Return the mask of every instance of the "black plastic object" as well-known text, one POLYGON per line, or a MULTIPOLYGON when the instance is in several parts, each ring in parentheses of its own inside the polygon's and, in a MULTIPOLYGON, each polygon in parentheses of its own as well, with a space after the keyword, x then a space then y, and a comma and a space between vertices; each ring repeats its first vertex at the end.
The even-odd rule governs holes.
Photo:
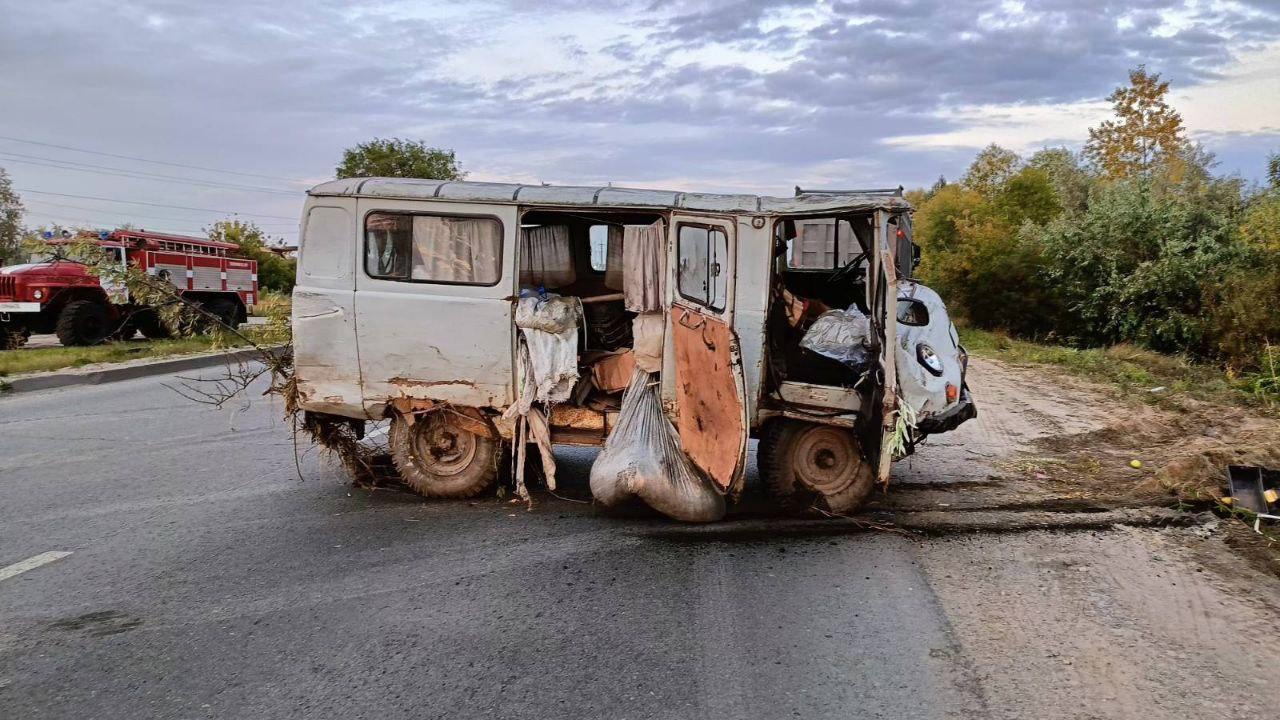
POLYGON ((1265 497, 1265 491, 1262 468, 1255 466, 1230 465, 1228 469, 1228 487, 1230 495, 1233 499, 1233 507, 1248 510, 1258 514, 1268 514, 1268 504, 1265 497))

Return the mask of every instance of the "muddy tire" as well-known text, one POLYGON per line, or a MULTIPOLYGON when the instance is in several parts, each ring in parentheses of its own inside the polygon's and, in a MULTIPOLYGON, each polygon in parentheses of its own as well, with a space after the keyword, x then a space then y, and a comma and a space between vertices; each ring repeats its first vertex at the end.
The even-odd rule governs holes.
POLYGON ((108 337, 114 329, 107 310, 101 303, 91 300, 75 300, 68 303, 59 315, 56 323, 55 332, 62 345, 70 347, 97 345, 108 337))
POLYGON ((171 331, 163 322, 157 312, 153 308, 139 311, 133 315, 133 322, 145 338, 152 339, 165 339, 171 337, 171 331))
POLYGON ((29 332, 25 328, 6 325, 0 325, 0 351, 18 349, 25 345, 29 337, 29 332))
POLYGON ((411 426, 401 415, 393 418, 389 435, 389 442, 393 461, 404 483, 425 497, 462 498, 474 497, 492 486, 498 477, 503 446, 499 440, 475 434, 450 421, 451 412, 436 412, 418 418, 411 426))
POLYGON ((874 468, 862 458, 860 445, 852 430, 825 425, 789 420, 774 420, 763 429, 757 454, 758 469, 769 495, 780 508, 791 511, 801 511, 815 506, 833 513, 845 514, 856 511, 865 501, 875 483, 874 468))

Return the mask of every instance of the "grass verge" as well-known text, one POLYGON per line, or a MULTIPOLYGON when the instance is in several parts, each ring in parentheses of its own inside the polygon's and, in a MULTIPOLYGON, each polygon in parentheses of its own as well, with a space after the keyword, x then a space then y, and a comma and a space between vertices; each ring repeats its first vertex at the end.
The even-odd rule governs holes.
POLYGON ((1224 368, 1192 361, 1186 357, 1165 355, 1128 345, 1081 349, 1015 339, 1001 333, 970 328, 960 328, 961 342, 972 355, 1014 362, 1047 364, 1062 368, 1074 375, 1111 384, 1127 395, 1157 404, 1162 400, 1183 396, 1207 402, 1253 408, 1272 414, 1280 413, 1280 349, 1274 349, 1275 364, 1262 373, 1234 374, 1224 368))
MULTIPOLYGON (((247 347, 247 343, 230 333, 215 334, 158 340, 136 340, 106 343, 88 347, 62 347, 28 348, 0 352, 0 377, 81 367, 89 364, 116 363, 140 359, 172 357, 210 351, 247 347)), ((267 324, 246 327, 241 332, 258 344, 264 346, 285 344, 289 342, 291 303, 288 294, 263 292, 253 314, 267 319, 267 324)))
POLYGON ((101 345, 86 347, 63 347, 29 348, 0 352, 0 377, 81 367, 86 365, 104 363, 115 363, 139 359, 177 356, 228 348, 238 346, 238 338, 222 339, 211 336, 194 336, 185 338, 158 340, 139 340, 106 343, 101 345))

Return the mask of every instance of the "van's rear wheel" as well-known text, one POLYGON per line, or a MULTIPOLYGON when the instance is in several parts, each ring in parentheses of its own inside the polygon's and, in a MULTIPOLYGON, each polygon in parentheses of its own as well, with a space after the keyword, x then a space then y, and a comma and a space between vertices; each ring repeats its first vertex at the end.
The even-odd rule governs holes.
POLYGON ((834 513, 853 513, 863 504, 875 483, 874 469, 862 456, 859 442, 851 430, 832 426, 789 420, 774 420, 763 430, 757 455, 758 468, 771 497, 784 508, 798 510, 816 506, 834 513))
POLYGON ((498 476, 502 446, 499 440, 474 433, 454 421, 452 411, 440 411, 417 417, 412 425, 402 416, 398 415, 393 418, 389 436, 389 443, 394 463, 404 482, 422 495, 430 497, 455 498, 473 497, 493 485, 498 476))

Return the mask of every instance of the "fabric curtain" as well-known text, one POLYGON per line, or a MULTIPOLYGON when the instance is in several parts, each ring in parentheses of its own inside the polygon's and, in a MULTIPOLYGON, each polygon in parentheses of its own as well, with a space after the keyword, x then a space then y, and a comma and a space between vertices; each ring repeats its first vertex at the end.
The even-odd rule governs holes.
POLYGON ((522 228, 520 273, 519 280, 521 287, 535 287, 558 288, 573 284, 576 279, 568 226, 555 225, 522 228))
POLYGON ((616 291, 624 290, 623 251, 623 240, 624 230, 622 226, 610 225, 608 227, 605 276, 604 281, 606 288, 616 291))
POLYGON ((497 281, 500 268, 499 254, 501 246, 500 225, 491 219, 462 219, 427 216, 414 216, 413 221, 413 242, 411 278, 417 280, 482 284, 490 284, 497 281))
POLYGON ((659 221, 649 225, 626 225, 623 231, 622 243, 623 267, 627 269, 623 277, 624 306, 627 310, 640 313, 662 310, 664 305, 666 264, 665 237, 663 222, 659 221))

